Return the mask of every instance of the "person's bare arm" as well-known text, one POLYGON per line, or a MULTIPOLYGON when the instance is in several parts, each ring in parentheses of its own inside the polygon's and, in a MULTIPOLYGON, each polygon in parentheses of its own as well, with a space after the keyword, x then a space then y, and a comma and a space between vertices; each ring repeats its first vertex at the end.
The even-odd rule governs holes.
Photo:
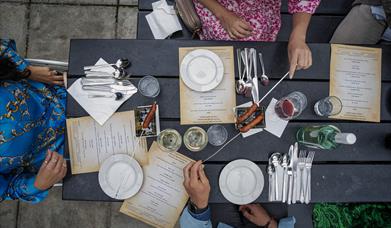
POLYGON ((312 64, 312 58, 311 51, 306 43, 306 35, 309 24, 311 18, 311 14, 307 13, 295 13, 293 16, 292 31, 289 39, 288 50, 288 55, 290 63, 290 78, 292 78, 294 74, 295 70, 304 69, 309 68, 312 64))
POLYGON ((247 37, 251 35, 253 29, 252 28, 250 24, 241 18, 239 17, 234 13, 228 10, 215 0, 200 0, 198 1, 202 4, 213 13, 216 17, 222 24, 222 25, 232 39, 238 39, 247 37))

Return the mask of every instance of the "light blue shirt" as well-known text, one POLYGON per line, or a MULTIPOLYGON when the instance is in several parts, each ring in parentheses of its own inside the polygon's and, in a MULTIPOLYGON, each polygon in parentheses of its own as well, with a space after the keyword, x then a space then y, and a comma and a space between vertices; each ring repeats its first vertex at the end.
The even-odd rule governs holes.
MULTIPOLYGON (((383 6, 371 6, 371 10, 372 14, 375 18, 376 20, 385 21, 386 19, 385 11, 384 10, 383 6)), ((383 34, 382 39, 387 41, 391 41, 391 27, 387 27, 387 28, 383 34)))
MULTIPOLYGON (((180 227, 183 228, 212 228, 212 223, 210 219, 211 214, 210 209, 209 207, 207 211, 206 211, 200 214, 194 214, 189 211, 188 207, 185 207, 179 221, 180 221, 180 227)), ((295 223, 296 222, 295 217, 291 216, 286 218, 280 219, 280 220, 278 224, 278 228, 293 228, 295 223)), ((223 223, 219 223, 217 227, 220 228, 233 228, 233 227, 223 223)))

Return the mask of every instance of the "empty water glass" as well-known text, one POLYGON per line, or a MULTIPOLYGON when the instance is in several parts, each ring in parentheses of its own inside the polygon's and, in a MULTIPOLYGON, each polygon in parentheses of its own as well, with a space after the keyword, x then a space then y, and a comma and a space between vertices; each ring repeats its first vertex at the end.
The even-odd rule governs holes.
POLYGON ((276 103, 275 107, 275 111, 278 116, 282 119, 289 120, 293 119, 299 116, 306 107, 307 105, 307 100, 306 96, 302 93, 297 91, 295 91, 282 98, 276 103))
POLYGON ((329 96, 320 100, 314 105, 314 109, 315 113, 319 116, 332 116, 336 115, 340 113, 342 109, 342 104, 341 100, 337 97, 333 96, 329 96))
POLYGON ((211 145, 216 146, 220 146, 224 144, 228 137, 228 133, 224 126, 220 125, 213 125, 209 127, 207 131, 209 142, 211 145))
POLYGON ((140 80, 138 84, 138 89, 141 94, 146 97, 153 98, 158 96, 160 92, 160 88, 158 80, 155 77, 151 76, 147 75, 149 76, 145 76, 141 79, 140 80))

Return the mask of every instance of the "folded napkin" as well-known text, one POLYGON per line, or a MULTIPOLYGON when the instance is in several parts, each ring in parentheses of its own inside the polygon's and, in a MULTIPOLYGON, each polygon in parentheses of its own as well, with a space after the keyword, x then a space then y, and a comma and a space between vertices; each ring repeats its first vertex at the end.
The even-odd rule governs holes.
POLYGON ((162 0, 152 3, 153 12, 147 15, 146 14, 146 19, 150 27, 155 39, 164 39, 175 32, 182 30, 182 28, 175 10, 174 7, 167 4, 166 0, 162 0))
MULTIPOLYGON (((90 98, 87 96, 94 94, 111 94, 111 92, 87 91, 82 89, 81 78, 73 83, 67 90, 70 95, 87 111, 87 113, 101 125, 103 125, 116 111, 124 102, 137 92, 137 88, 133 85, 125 86, 111 86, 113 92, 119 92, 123 93, 123 98, 120 100, 116 100, 113 98, 97 97, 99 98, 90 98)), ((107 63, 103 60, 99 60, 96 64, 102 64, 107 63)))

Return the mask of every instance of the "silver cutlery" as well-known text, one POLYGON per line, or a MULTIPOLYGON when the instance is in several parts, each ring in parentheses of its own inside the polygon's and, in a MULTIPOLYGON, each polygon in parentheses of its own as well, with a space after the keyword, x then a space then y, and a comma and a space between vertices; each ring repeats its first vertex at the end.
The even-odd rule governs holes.
POLYGON ((288 159, 287 176, 288 180, 287 203, 290 204, 291 204, 292 200, 293 176, 293 159, 294 147, 295 146, 291 145, 288 154, 288 159))
POLYGON ((81 81, 81 84, 84 86, 104 85, 113 85, 128 86, 133 84, 128 80, 120 80, 110 77, 83 77, 81 81))
POLYGON ((274 180, 274 184, 275 188, 274 187, 275 196, 275 200, 280 200, 280 192, 279 183, 278 172, 280 165, 279 166, 280 160, 280 155, 279 153, 275 153, 271 155, 273 167, 274 167, 275 172, 274 176, 275 176, 274 180))
POLYGON ((298 165, 299 172, 300 174, 298 179, 300 183, 299 184, 298 198, 296 199, 300 200, 301 203, 304 203, 304 175, 305 161, 306 157, 305 156, 306 152, 302 150, 301 150, 299 154, 298 165))
POLYGON ((116 93, 108 94, 90 94, 89 93, 88 98, 115 98, 115 100, 121 100, 124 96, 124 94, 120 92, 114 92, 116 93))
POLYGON ((126 58, 120 58, 122 59, 118 59, 115 64, 101 64, 89 66, 85 66, 83 69, 86 71, 91 70, 96 68, 109 67, 124 68, 124 69, 130 66, 130 61, 126 58))
POLYGON ((258 80, 257 64, 257 60, 256 49, 252 49, 252 59, 254 71, 254 75, 252 79, 253 88, 252 89, 252 95, 254 103, 257 103, 259 100, 258 80))
POLYGON ((291 161, 293 164, 293 184, 292 199, 292 203, 295 204, 297 200, 298 180, 297 172, 298 156, 298 144, 297 141, 294 145, 293 155, 292 156, 291 161))
POLYGON ((269 158, 268 175, 269 173, 269 185, 268 200, 271 201, 269 202, 274 201, 274 196, 273 198, 274 194, 273 189, 274 182, 273 178, 274 179, 272 163, 271 162, 269 158))
POLYGON ((309 204, 311 195, 311 173, 312 163, 314 158, 315 152, 313 151, 309 151, 307 158, 306 157, 305 167, 307 174, 306 186, 305 191, 305 200, 304 200, 306 204, 309 204))
POLYGON ((262 53, 259 53, 259 60, 261 64, 262 71, 261 80, 261 84, 265 86, 267 86, 269 83, 269 78, 266 76, 265 71, 263 59, 263 57, 262 53))
POLYGON ((244 92, 244 85, 245 83, 243 79, 244 77, 244 72, 242 72, 241 63, 241 53, 240 49, 237 49, 237 56, 238 74, 239 78, 237 82, 236 83, 236 92, 239 94, 243 94, 244 92))
POLYGON ((282 201, 284 204, 287 200, 288 181, 287 176, 288 178, 287 174, 288 160, 288 155, 286 154, 284 154, 282 158, 282 162, 281 164, 283 168, 283 184, 282 191, 283 189, 282 196, 282 201))

